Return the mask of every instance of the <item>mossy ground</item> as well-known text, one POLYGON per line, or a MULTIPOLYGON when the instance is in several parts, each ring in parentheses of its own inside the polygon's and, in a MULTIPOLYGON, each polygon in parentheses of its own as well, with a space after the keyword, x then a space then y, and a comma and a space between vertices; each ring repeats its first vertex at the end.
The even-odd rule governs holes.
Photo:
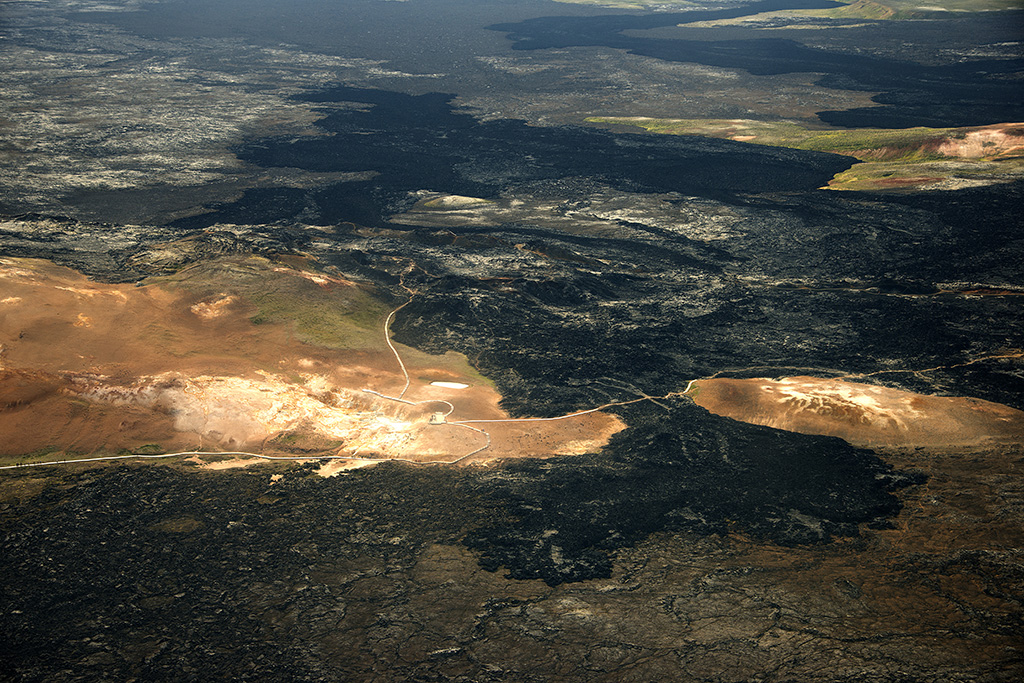
MULTIPOLYGON (((785 16, 804 17, 818 17, 828 19, 859 19, 880 20, 921 18, 937 12, 974 12, 1008 10, 1024 8, 1024 0, 924 0, 836 0, 847 4, 839 8, 816 10, 792 10, 764 13, 752 16, 714 22, 718 25, 785 16)), ((684 0, 557 0, 558 2, 627 9, 677 8, 684 10, 691 8, 702 8, 700 4, 684 0)))
POLYGON ((970 184, 1005 182, 1024 175, 1024 162, 1017 156, 973 158, 950 158, 940 151, 946 141, 964 139, 974 128, 939 128, 917 127, 905 129, 816 129, 794 121, 763 121, 740 119, 661 119, 638 117, 588 117, 587 122, 594 123, 636 126, 653 133, 710 137, 754 144, 849 155, 863 162, 835 176, 828 185, 829 189, 862 190, 897 189, 961 181, 970 184))
POLYGON ((942 157, 928 149, 938 146, 945 139, 964 135, 968 129, 918 127, 906 129, 848 129, 816 130, 795 121, 764 121, 740 119, 659 119, 634 117, 589 117, 587 122, 637 126, 655 133, 682 135, 691 135, 729 139, 756 144, 835 153, 848 154, 862 160, 870 160, 884 153, 889 160, 903 160, 912 161, 942 157))
POLYGON ((249 319, 255 324, 292 324, 295 336, 299 341, 328 348, 361 349, 378 347, 381 343, 380 328, 392 306, 364 285, 335 282, 314 271, 287 264, 278 265, 262 257, 250 257, 242 259, 228 259, 187 269, 172 276, 152 279, 155 283, 211 295, 223 290, 241 296, 255 309, 249 319))
POLYGON ((828 185, 829 189, 844 190, 864 190, 895 189, 946 184, 953 190, 958 186, 967 186, 1011 181, 1024 176, 1024 159, 1008 159, 997 162, 967 161, 938 161, 912 164, 885 162, 857 164, 847 171, 836 175, 828 185))

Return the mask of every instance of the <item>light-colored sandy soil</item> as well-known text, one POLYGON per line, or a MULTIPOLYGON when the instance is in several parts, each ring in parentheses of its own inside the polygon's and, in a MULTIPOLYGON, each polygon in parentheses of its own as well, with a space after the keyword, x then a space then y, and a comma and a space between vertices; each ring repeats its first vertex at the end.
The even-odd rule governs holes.
MULTIPOLYGON (((355 283, 255 258, 238 258, 206 266, 186 279, 154 281, 143 286, 98 284, 71 270, 38 260, 0 259, 0 455, 134 451, 151 444, 150 451, 223 450, 292 455, 331 455, 423 461, 453 461, 487 444, 487 436, 462 426, 430 423, 431 414, 455 408, 448 420, 509 418, 498 406, 500 396, 458 353, 430 356, 397 344, 412 379, 403 403, 364 392, 369 388, 391 397, 401 393, 405 380, 383 336, 383 316, 338 323, 342 331, 304 329, 285 318, 268 322, 264 314, 270 291, 280 319, 281 291, 298 301, 316 300, 323 310, 353 308, 355 283), (300 333, 331 338, 334 348, 300 341, 300 333), (466 386, 431 386, 431 382, 466 386), (338 338, 351 340, 340 348, 338 338)), ((625 425, 613 414, 593 413, 562 421, 476 424, 490 435, 490 448, 463 462, 593 452, 625 425)))
POLYGON ((962 138, 948 138, 942 142, 937 151, 943 156, 965 158, 985 158, 1019 156, 1024 153, 1024 126, 1020 123, 1005 123, 975 128, 966 132, 962 138))
POLYGON ((1024 412, 998 404, 973 398, 928 396, 889 388, 840 380, 798 376, 779 380, 718 378, 696 381, 695 402, 713 413, 745 422, 801 433, 837 436, 855 445, 866 446, 931 447, 974 446, 986 443, 1024 443, 1024 412))

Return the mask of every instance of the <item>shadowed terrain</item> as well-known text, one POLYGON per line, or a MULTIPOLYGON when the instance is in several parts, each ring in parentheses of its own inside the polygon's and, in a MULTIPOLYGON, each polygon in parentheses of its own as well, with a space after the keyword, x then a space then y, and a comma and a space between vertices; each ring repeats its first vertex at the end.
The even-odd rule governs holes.
POLYGON ((570 681, 1016 683, 1024 670, 1024 449, 1024 372, 1020 149, 1022 60, 1017 2, 956 0, 836 3, 825 0, 606 0, 576 5, 534 0, 53 0, 0 3, 0 308, 0 681, 570 681))

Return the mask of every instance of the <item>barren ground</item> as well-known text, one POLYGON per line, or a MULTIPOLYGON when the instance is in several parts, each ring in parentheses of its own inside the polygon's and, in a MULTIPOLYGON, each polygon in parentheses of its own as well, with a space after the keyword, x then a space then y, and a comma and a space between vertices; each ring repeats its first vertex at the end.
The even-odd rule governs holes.
POLYGON ((716 378, 696 382, 695 402, 713 413, 745 422, 808 434, 837 436, 854 445, 910 447, 922 446, 945 447, 979 446, 992 443, 1021 443, 1024 439, 1024 412, 995 403, 974 398, 929 396, 883 387, 840 380, 809 377, 790 377, 777 380, 763 378, 743 379, 716 378))
MULTIPOLYGON (((452 461, 486 445, 485 434, 452 424, 430 425, 430 414, 454 408, 449 421, 509 418, 498 404, 501 397, 458 353, 432 356, 398 345, 412 380, 403 399, 423 404, 411 405, 364 393, 363 388, 397 397, 405 380, 383 336, 383 315, 365 316, 369 303, 384 311, 363 285, 256 258, 223 260, 138 286, 94 283, 76 272, 40 260, 6 259, 0 263, 4 297, 0 300, 0 446, 5 456, 31 455, 46 460, 57 456, 126 451, 237 450, 274 454, 452 461), (297 320, 274 319, 275 309, 289 297, 297 301, 297 320), (326 331, 316 327, 328 313, 344 315, 326 331), (430 386, 434 380, 464 384, 466 388, 430 386), (324 339, 323 345, 302 339, 324 339)), ((624 425, 614 415, 595 413, 560 421, 480 424, 492 440, 488 450, 461 462, 593 452, 624 425)))

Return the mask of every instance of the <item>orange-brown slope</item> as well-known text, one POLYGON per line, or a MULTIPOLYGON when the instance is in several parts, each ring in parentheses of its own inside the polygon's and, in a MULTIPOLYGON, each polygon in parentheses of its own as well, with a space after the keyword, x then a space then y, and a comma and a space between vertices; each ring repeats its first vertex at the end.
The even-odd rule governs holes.
POLYGON ((928 396, 877 386, 839 380, 808 377, 792 377, 779 380, 716 378, 695 382, 694 402, 713 413, 742 421, 800 433, 836 436, 856 445, 869 446, 973 446, 989 442, 1024 443, 1024 412, 998 404, 973 398, 928 396))
MULTIPOLYGON (((233 258, 197 267, 173 277, 151 280, 143 287, 94 283, 75 272, 40 260, 0 259, 0 454, 17 455, 48 451, 88 453, 158 445, 160 450, 242 450, 272 453, 332 454, 451 461, 486 444, 487 436, 464 427, 430 424, 431 413, 455 408, 450 420, 508 418, 498 405, 501 396, 456 353, 432 356, 399 346, 412 380, 404 399, 417 405, 389 400, 362 390, 372 389, 391 396, 402 392, 405 381, 381 328, 387 309, 364 288, 345 280, 258 258, 233 258), (463 389, 429 386, 434 379, 465 384, 463 389)), ((593 451, 623 425, 615 416, 595 413, 560 422, 479 424, 491 436, 491 447, 473 460, 593 451)))

